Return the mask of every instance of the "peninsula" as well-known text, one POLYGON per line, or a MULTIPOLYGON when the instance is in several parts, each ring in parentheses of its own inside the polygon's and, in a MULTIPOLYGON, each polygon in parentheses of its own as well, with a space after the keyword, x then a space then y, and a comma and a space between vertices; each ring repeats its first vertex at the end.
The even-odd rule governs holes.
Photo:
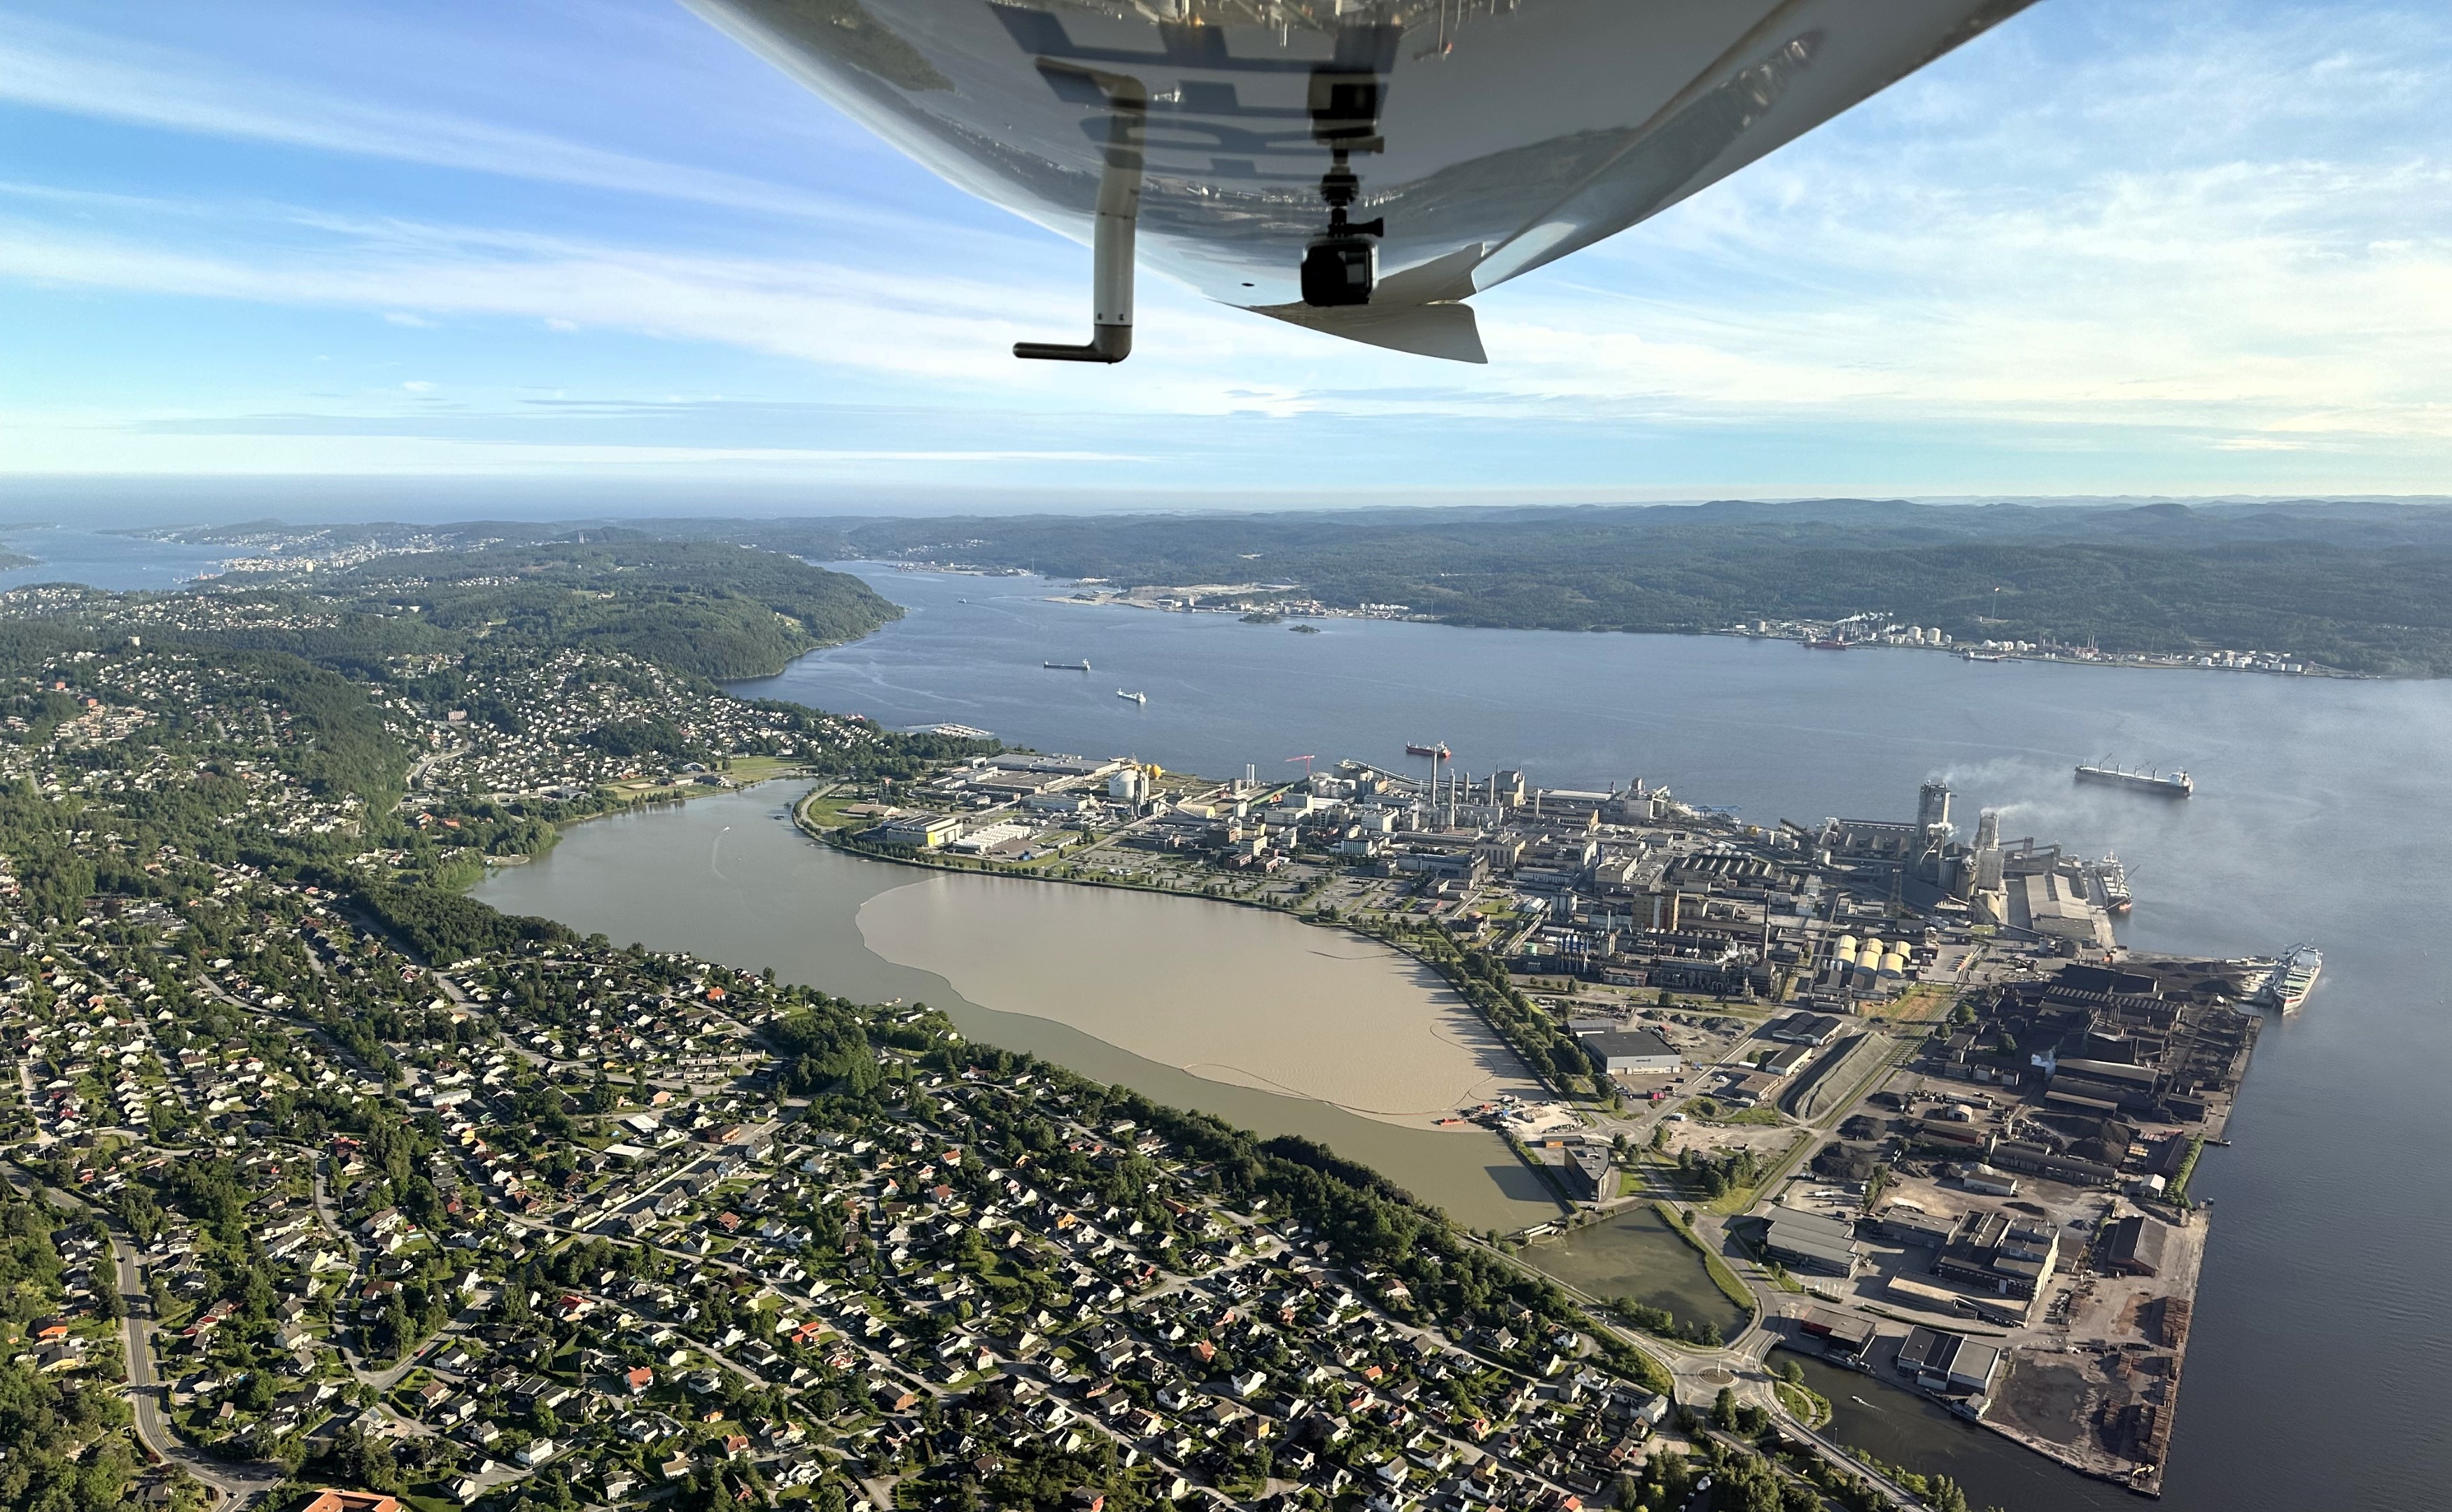
MULTIPOLYGON (((1402 770, 1350 759, 1280 784, 1199 779, 1134 763, 1015 751, 975 756, 896 796, 828 786, 800 806, 802 826, 835 845, 882 859, 1264 906, 1391 944, 1436 970, 1514 1051, 1540 1087, 1459 1101, 1434 1121, 1493 1127, 1553 1185, 1565 1216, 1505 1240, 1528 1265, 1544 1266, 1551 1236, 1653 1204, 1696 1244, 1757 1328, 1695 1350, 1692 1321, 1601 1297, 1585 1299, 1647 1339, 1688 1393, 1787 1347, 1905 1385, 2069 1466, 2151 1495, 2159 1489, 2208 1218, 2185 1191, 2205 1144, 2219 1141, 2262 1022, 2251 1010, 2274 962, 2149 958, 2121 948, 2111 920, 2132 903, 2120 865, 2003 836, 1988 811, 1963 835, 1946 785, 1925 784, 1910 817, 1752 825, 1635 780, 1605 791, 1541 788, 1517 770, 1468 774, 1438 751, 1402 770)), ((1327 1048, 1347 1026, 1329 1015, 1307 1094, 1336 1102, 1364 1045, 1327 1048)), ((1164 1059, 1156 1040, 1084 1025, 1164 1059)))
POLYGON ((1963 843, 1936 788, 1915 821, 1754 828, 1643 785, 1578 795, 1499 775, 1339 765, 1269 786, 1039 755, 724 693, 712 681, 891 617, 856 581, 736 545, 452 538, 233 574, 171 594, 39 587, 0 594, 0 1020, 6 1034, 7 1392, 22 1403, 0 1470, 11 1504, 324 1507, 642 1505, 1323 1507, 1365 1498, 1473 1507, 1686 1506, 1705 1478, 1749 1504, 1963 1507, 1954 1485, 1850 1453, 1775 1345, 1854 1360, 2086 1466, 2152 1489, 2205 1225, 2185 1189, 2253 1040, 2247 964, 2147 962, 2108 949, 2093 870, 1981 826, 1963 843), (1561 1195, 1556 1224, 1474 1235, 1331 1149, 1245 1132, 959 1036, 943 1017, 500 914, 455 890, 484 869, 538 855, 568 822, 787 773, 813 783, 801 821, 848 848, 896 860, 1266 905, 1418 957, 1513 1070, 1438 1114, 1502 1129, 1561 1195), (1543 1231, 1657 1204, 1752 1322, 1732 1338, 1558 1281, 1543 1231))

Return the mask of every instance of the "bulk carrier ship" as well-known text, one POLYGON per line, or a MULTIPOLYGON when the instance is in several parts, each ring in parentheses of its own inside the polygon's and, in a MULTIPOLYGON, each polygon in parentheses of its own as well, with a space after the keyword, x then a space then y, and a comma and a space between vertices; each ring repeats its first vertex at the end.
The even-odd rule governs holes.
POLYGON ((2116 854, 2107 852, 2100 861, 2086 864, 2086 871, 2100 905, 2114 916, 2124 916, 2131 911, 2133 901, 2125 866, 2116 854))
POLYGON ((2323 953, 2313 945, 2297 945, 2285 950, 2273 967, 2259 995, 2261 1001, 2277 1007, 2285 1015, 2298 1011, 2318 979, 2323 965, 2323 953))
POLYGON ((2077 782, 2106 785, 2164 797, 2187 798, 2193 794, 2193 781, 2185 770, 2177 770, 2167 775, 2153 771, 2131 771, 2120 766, 2097 764, 2081 764, 2074 769, 2077 782))

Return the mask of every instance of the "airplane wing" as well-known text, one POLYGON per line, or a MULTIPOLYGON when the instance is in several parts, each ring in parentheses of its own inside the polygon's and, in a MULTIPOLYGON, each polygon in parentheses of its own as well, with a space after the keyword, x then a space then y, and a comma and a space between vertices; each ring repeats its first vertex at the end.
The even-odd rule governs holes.
POLYGON ((1093 341, 1078 348, 1024 344, 1021 355, 1114 362, 1130 350, 1133 269, 1144 262, 1219 301, 1348 339, 1452 360, 1485 361, 1469 297, 1632 226, 1750 164, 2033 3, 2029 0, 683 0, 955 185, 1093 246, 1093 341))

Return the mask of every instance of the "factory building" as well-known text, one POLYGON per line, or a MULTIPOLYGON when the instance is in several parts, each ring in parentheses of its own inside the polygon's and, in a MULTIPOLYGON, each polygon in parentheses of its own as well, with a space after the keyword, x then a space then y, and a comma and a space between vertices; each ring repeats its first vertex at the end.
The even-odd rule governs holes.
POLYGON ((1877 1327, 1871 1321, 1820 1307, 1809 1307, 1798 1317, 1798 1332, 1805 1337, 1819 1340, 1829 1353, 1860 1359, 1870 1347, 1877 1335, 1877 1327))
POLYGON ((1936 781, 1929 781, 1920 786, 1917 825, 1921 829, 1929 832, 1937 829, 1946 832, 1951 828, 1949 814, 1952 793, 1947 785, 1936 781))
POLYGON ((1919 788, 1917 817, 1913 822, 1834 819, 1826 822, 1818 845, 1835 856, 1916 861, 1937 853, 1949 842, 1953 828, 1948 818, 1952 794, 1945 783, 1928 782, 1919 788))
POLYGON ((1875 1231, 1880 1238, 1902 1244, 1938 1249, 1949 1243, 1956 1226, 1948 1220, 1930 1217, 1920 1208, 1899 1202, 1886 1207, 1877 1217, 1875 1231))
POLYGON ((2116 1182, 2119 1173, 2114 1166, 2058 1152, 2038 1142, 1997 1140, 1991 1143, 1988 1159, 1990 1164, 2076 1185, 2106 1185, 2116 1182))
POLYGON ((1838 1016, 1798 1011, 1768 1023, 1759 1032, 1766 1038, 1797 1044, 1818 1047, 1828 1044, 1844 1030, 1847 1022, 1838 1016))
POLYGON ((2059 1232, 2054 1226, 1999 1212, 1968 1213, 1937 1255, 1933 1272, 1947 1280, 1983 1287, 2002 1296, 2030 1299, 2048 1284, 2059 1259, 2059 1232))
POLYGON ((1928 1389, 1980 1394, 1987 1391, 2005 1361, 2003 1350, 1971 1339, 1945 1331, 1919 1326, 1911 1330, 1900 1349, 1896 1362, 1900 1373, 1913 1377, 1928 1389))
POLYGON ((2149 1278, 2161 1276, 2165 1264, 2165 1253, 2167 1232, 2162 1223, 2144 1216, 2131 1214, 2115 1222, 2106 1240, 2104 1264, 2106 1271, 2149 1278))
POLYGON ((2047 937, 2073 941, 2080 945, 2106 948, 2116 944, 2106 912, 2089 901, 2082 883, 2055 868, 2014 877, 2012 923, 2017 923, 2016 912, 2022 904, 2025 927, 2047 937))
POLYGON ((1612 1075, 1677 1072, 1685 1067, 1684 1058, 1658 1034, 1651 1030, 1607 1031, 1581 1036, 1581 1044, 1605 1073, 1612 1075))
POLYGON ((1853 1274, 1860 1251, 1850 1222, 1789 1208, 1774 1209, 1763 1239, 1764 1253, 1792 1266, 1846 1277, 1853 1274))
POLYGON ((1588 1144, 1569 1146, 1564 1164, 1551 1168, 1568 1196, 1573 1201, 1589 1203, 1605 1201, 1617 1195, 1614 1165, 1608 1146, 1588 1144))
POLYGON ((959 837, 962 831, 962 822, 957 818, 922 813, 895 817, 878 827, 872 834, 882 844, 922 849, 939 847, 959 837))

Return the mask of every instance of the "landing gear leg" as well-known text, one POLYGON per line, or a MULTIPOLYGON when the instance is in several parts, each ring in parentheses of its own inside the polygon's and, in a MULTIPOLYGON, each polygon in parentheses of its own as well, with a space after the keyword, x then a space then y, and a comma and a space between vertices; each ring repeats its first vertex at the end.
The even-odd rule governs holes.
POLYGON ((1016 358, 1118 364, 1130 354, 1132 343, 1136 227, 1143 174, 1142 129, 1147 118, 1147 92, 1136 80, 1103 79, 1111 110, 1093 229, 1094 334, 1086 346, 1022 342, 1013 347, 1016 358))

